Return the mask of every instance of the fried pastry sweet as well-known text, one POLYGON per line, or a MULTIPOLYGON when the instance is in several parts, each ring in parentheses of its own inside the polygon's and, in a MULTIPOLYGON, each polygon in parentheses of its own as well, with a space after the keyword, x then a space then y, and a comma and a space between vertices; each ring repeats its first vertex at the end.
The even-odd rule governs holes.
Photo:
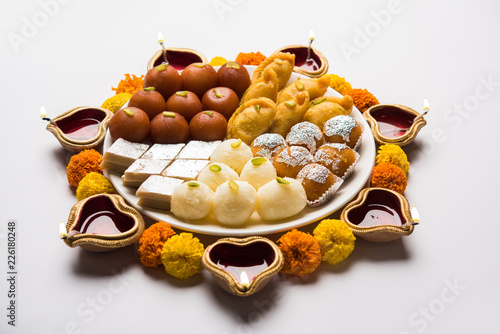
POLYGON ((251 84, 245 92, 240 102, 240 105, 253 99, 262 97, 266 97, 276 102, 278 94, 278 79, 277 75, 272 68, 268 68, 264 70, 264 75, 257 81, 251 84))
POLYGON ((294 125, 301 121, 309 106, 309 95, 307 91, 303 91, 298 94, 292 99, 281 103, 277 105, 277 109, 275 117, 270 129, 269 128, 269 132, 274 133, 280 134, 281 136, 285 137, 292 127, 294 125))
POLYGON ((279 90, 283 89, 290 78, 292 73, 295 62, 295 54, 290 53, 286 52, 278 52, 273 54, 260 63, 254 72, 252 78, 251 83, 258 82, 261 77, 263 77, 266 69, 272 69, 276 74, 278 78, 278 88, 279 90))
POLYGON ((312 123, 323 129, 325 123, 330 119, 336 116, 343 115, 348 115, 351 113, 353 104, 351 96, 345 96, 341 98, 328 96, 329 97, 320 97, 315 99, 310 102, 310 105, 303 118, 303 121, 307 121, 312 123))
POLYGON ((276 112, 276 106, 275 102, 268 98, 262 97, 264 98, 253 99, 240 106, 231 117, 228 123, 227 130, 227 139, 240 139, 249 146, 255 138, 262 134, 267 132, 273 122, 276 112))
POLYGON ((325 76, 320 78, 314 79, 298 79, 287 86, 279 92, 278 97, 277 103, 279 104, 289 100, 293 100, 300 92, 307 91, 309 95, 310 100, 323 96, 327 91, 330 81, 330 77, 325 76))

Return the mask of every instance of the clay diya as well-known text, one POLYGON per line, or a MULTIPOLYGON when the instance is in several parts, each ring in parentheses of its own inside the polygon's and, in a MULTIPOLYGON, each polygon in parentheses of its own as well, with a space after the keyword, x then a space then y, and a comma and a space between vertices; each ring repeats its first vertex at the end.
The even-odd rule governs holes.
POLYGON ((413 231, 418 219, 413 219, 408 202, 402 195, 394 191, 383 188, 365 188, 359 194, 357 198, 346 206, 341 214, 341 220, 346 222, 356 236, 369 241, 383 242, 395 240, 403 236, 409 236, 413 231))
MULTIPOLYGON (((165 51, 167 60, 169 64, 177 70, 180 71, 192 63, 196 63, 199 62, 204 63, 208 63, 208 59, 202 54, 198 51, 186 48, 166 48, 165 51)), ((147 71, 163 63, 164 61, 163 50, 158 50, 150 59, 147 65, 147 71)))
POLYGON ((85 149, 95 148, 101 145, 104 139, 108 125, 113 113, 107 109, 95 107, 76 107, 50 120, 46 128, 50 132, 54 135, 65 149, 72 152, 79 152, 85 149))
POLYGON ((120 195, 112 194, 99 194, 87 198, 78 202, 71 210, 66 226, 66 233, 62 233, 61 237, 68 246, 72 248, 78 246, 90 251, 99 252, 111 251, 131 244, 138 240, 144 230, 145 223, 140 213, 132 207, 126 204, 124 200, 120 195))
POLYGON ((273 242, 266 238, 257 236, 242 239, 236 238, 223 238, 206 248, 202 258, 202 264, 212 275, 217 283, 225 290, 237 296, 248 296, 260 290, 268 283, 272 276, 278 273, 284 265, 284 259, 280 250, 273 242))
POLYGON ((286 46, 275 51, 276 52, 286 52, 290 53, 295 54, 295 65, 293 71, 300 74, 313 78, 319 77, 327 73, 329 65, 327 59, 317 50, 313 48, 308 52, 309 47, 298 45, 289 45, 291 46, 286 46))
POLYGON ((408 107, 402 105, 384 104, 378 104, 367 109, 363 114, 368 123, 370 124, 374 137, 378 144, 385 144, 389 143, 403 146, 411 142, 416 136, 422 127, 427 124, 426 120, 422 117, 417 117, 421 115, 416 111, 408 107))

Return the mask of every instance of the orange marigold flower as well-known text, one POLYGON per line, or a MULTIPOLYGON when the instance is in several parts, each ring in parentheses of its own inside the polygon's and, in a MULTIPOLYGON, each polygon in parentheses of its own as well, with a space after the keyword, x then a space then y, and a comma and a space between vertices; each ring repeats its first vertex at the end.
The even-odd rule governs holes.
POLYGON ((405 174, 403 170, 399 167, 395 165, 387 163, 381 163, 373 168, 371 180, 371 187, 377 187, 386 188, 397 192, 403 194, 406 188, 407 184, 407 179, 405 174))
POLYGON ((111 89, 117 93, 115 94, 124 93, 128 93, 133 95, 136 92, 142 89, 143 89, 143 82, 144 74, 139 77, 135 75, 125 74, 125 79, 122 79, 119 83, 117 88, 113 88, 111 89))
POLYGON ((88 173, 93 172, 102 174, 102 169, 100 165, 102 161, 102 155, 98 152, 93 149, 87 149, 71 157, 70 161, 66 169, 67 177, 69 184, 77 188, 79 183, 88 173))
POLYGON ((281 271, 283 273, 298 276, 303 276, 312 273, 318 267, 321 262, 321 250, 318 241, 310 234, 298 231, 295 229, 283 235, 277 242, 278 246, 283 254, 285 263, 281 271))
POLYGON ((176 234, 173 230, 170 225, 165 222, 159 222, 152 225, 143 232, 138 242, 138 252, 141 263, 147 267, 156 267, 162 264, 161 255, 164 244, 170 237, 176 234))
POLYGON ((351 89, 347 91, 346 91, 344 95, 348 95, 352 97, 353 99, 354 104, 359 111, 363 112, 372 106, 375 105, 379 104, 379 102, 375 96, 367 90, 365 89, 351 89))
POLYGON ((259 52, 253 53, 255 52, 245 53, 240 52, 237 57, 235 61, 240 63, 243 65, 259 65, 262 61, 266 59, 266 56, 265 56, 259 52))

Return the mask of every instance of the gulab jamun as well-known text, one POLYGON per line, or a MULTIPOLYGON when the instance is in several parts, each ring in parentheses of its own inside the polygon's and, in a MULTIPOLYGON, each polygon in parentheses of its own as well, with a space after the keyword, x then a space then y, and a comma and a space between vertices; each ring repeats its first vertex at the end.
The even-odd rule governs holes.
POLYGON ((186 143, 189 137, 189 126, 185 118, 181 115, 175 112, 168 111, 164 111, 153 118, 151 122, 151 129, 150 138, 154 143, 165 144, 186 143))
POLYGON ((245 91, 250 86, 251 82, 250 76, 246 68, 241 64, 237 62, 230 61, 221 66, 217 72, 217 78, 218 86, 222 86, 230 88, 237 94, 240 99, 245 91))
POLYGON ((204 93, 209 89, 217 86, 217 73, 211 65, 202 63, 192 63, 183 70, 181 74, 182 84, 183 90, 192 91, 201 99, 204 93))
POLYGON ((215 88, 207 90, 203 96, 201 101, 205 109, 209 110, 213 110, 221 113, 228 121, 239 105, 239 99, 236 93, 231 89, 227 87, 215 87, 215 88))
POLYGON ((182 86, 182 80, 178 71, 173 67, 169 65, 165 64, 161 64, 148 71, 145 76, 143 82, 143 87, 154 87, 163 97, 166 101, 174 92, 181 90, 182 86))
POLYGON ((118 110, 111 118, 108 126, 111 137, 115 140, 121 138, 133 142, 143 142, 147 137, 150 131, 150 121, 148 115, 141 109, 134 107, 129 107, 118 110))
POLYGON ((224 140, 226 136, 227 127, 227 123, 226 119, 223 115, 218 112, 210 110, 206 110, 199 113, 195 115, 192 119, 189 124, 189 128, 191 139, 195 140, 208 141, 224 140))
POLYGON ((178 113, 183 116, 186 120, 188 122, 198 113, 202 111, 203 109, 202 103, 196 94, 190 91, 177 91, 167 100, 166 105, 166 111, 172 111, 178 113))
POLYGON ((165 100, 160 93, 156 91, 155 87, 147 87, 142 90, 140 90, 133 94, 131 98, 128 103, 128 107, 136 107, 146 112, 150 120, 151 120, 158 114, 165 110, 165 100))

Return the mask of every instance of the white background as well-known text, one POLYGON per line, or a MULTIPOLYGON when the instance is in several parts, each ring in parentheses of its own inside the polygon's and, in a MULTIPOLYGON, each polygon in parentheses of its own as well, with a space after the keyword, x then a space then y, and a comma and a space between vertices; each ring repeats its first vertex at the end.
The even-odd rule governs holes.
MULTIPOLYGON (((497 35, 500 30, 498 1, 432 1, 428 0, 326 1, 201 0, 197 1, 67 1, 64 5, 54 0, 2 2, 0 13, 1 80, 0 249, 0 333, 139 333, 143 331, 169 333, 286 333, 313 332, 403 334, 493 332, 497 326, 500 292, 498 194, 498 123, 500 119, 500 46, 497 35), (145 74, 147 61, 158 48, 156 33, 161 28, 167 46, 194 48, 210 58, 218 55, 233 60, 239 52, 259 51, 266 55, 287 44, 307 44, 310 26, 317 35, 313 45, 328 58, 331 72, 345 77, 357 88, 367 88, 383 103, 400 103, 420 110, 425 96, 432 106, 425 126, 414 143, 405 148, 411 164, 406 198, 421 211, 422 222, 411 236, 385 245, 357 240, 355 252, 339 266, 322 265, 307 279, 294 281, 276 276, 261 293, 245 299, 234 297, 221 290, 206 271, 183 283, 168 276, 162 269, 143 269, 137 258, 135 246, 102 255, 69 248, 58 238, 58 223, 65 221, 76 198, 65 177, 65 167, 70 158, 38 117, 40 105, 44 104, 51 118, 73 107, 85 105, 98 106, 110 96, 124 73, 145 74), (16 327, 7 325, 7 222, 11 219, 18 221, 16 327)), ((217 238, 197 235, 206 247, 217 238)), ((312 231, 315 223, 302 230, 312 231)))

